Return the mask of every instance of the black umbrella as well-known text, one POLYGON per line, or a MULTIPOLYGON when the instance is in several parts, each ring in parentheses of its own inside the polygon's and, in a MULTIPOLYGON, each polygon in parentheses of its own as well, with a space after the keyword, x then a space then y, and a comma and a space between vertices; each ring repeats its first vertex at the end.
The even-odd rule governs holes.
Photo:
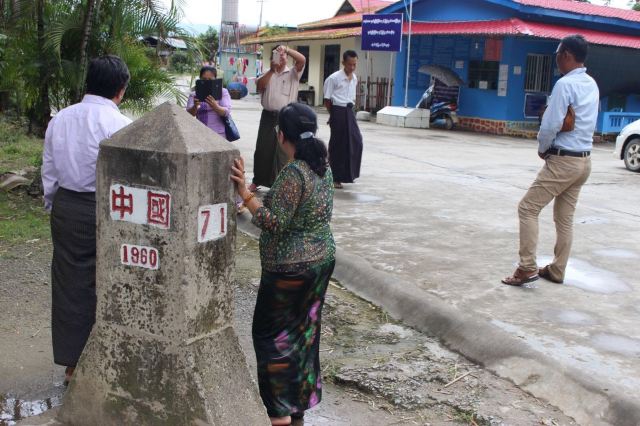
POLYGON ((421 73, 428 74, 437 79, 448 86, 464 86, 464 81, 452 70, 450 68, 438 65, 423 65, 417 71, 421 73))

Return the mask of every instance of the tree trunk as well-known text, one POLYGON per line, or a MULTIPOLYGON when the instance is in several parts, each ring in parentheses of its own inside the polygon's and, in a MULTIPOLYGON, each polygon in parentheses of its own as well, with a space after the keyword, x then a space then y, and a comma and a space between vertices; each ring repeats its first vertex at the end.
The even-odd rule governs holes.
POLYGON ((39 74, 38 97, 31 114, 29 114, 32 122, 30 127, 34 133, 43 136, 51 116, 51 112, 49 94, 49 72, 48 67, 49 62, 47 53, 45 50, 45 27, 44 22, 45 0, 37 0, 36 9, 37 41, 39 60, 39 74))
POLYGON ((80 74, 74 98, 75 102, 79 102, 81 99, 85 82, 88 59, 88 46, 92 28, 94 11, 96 3, 96 0, 87 0, 87 4, 85 16, 83 24, 81 44, 80 45, 80 74))

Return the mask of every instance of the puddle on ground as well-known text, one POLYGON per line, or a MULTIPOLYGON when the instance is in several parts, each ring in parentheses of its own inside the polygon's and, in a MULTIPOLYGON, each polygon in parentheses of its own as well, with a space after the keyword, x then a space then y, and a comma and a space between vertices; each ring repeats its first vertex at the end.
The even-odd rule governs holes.
POLYGON ((62 397, 58 396, 53 397, 42 400, 36 400, 28 401, 12 398, 8 398, 0 394, 0 426, 12 426, 16 424, 16 422, 32 416, 37 416, 49 410, 62 404, 62 397))
POLYGON ((603 257, 607 257, 621 259, 636 259, 640 257, 639 255, 634 252, 628 250, 620 249, 603 249, 594 251, 594 254, 603 257))
POLYGON ((609 223, 609 220, 605 218, 599 217, 584 217, 576 219, 576 223, 581 224, 585 224, 589 225, 594 224, 605 224, 609 223))
POLYGON ((596 347, 608 351, 629 356, 640 356, 640 340, 639 340, 617 335, 600 333, 593 336, 592 341, 596 347))
POLYGON ((335 194, 335 198, 348 201, 354 201, 360 203, 373 203, 382 201, 384 198, 370 194, 350 192, 344 191, 336 190, 335 194))
POLYGON ((550 309, 543 311, 542 317, 551 321, 565 324, 576 325, 592 325, 597 323, 594 318, 590 315, 586 313, 573 310, 569 310, 550 309))
MULTIPOLYGON (((631 291, 631 287, 619 278, 617 274, 604 269, 598 268, 585 261, 574 259, 570 259, 566 270, 564 282, 565 285, 576 287, 589 292, 605 294, 611 294, 621 292, 627 292, 631 291)), ((553 260, 549 257, 540 257, 538 261, 538 265, 546 265, 553 260)))

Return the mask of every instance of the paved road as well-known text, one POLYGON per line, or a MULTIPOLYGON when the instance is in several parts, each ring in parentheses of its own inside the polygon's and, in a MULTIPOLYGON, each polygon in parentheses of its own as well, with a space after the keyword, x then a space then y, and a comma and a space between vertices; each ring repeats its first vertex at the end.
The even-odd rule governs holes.
MULTIPOLYGON (((527 288, 515 288, 502 285, 499 280, 512 272, 518 259, 517 205, 542 164, 536 154, 535 141, 458 132, 393 128, 370 123, 361 123, 365 146, 361 177, 357 182, 336 193, 333 228, 339 247, 366 260, 377 270, 390 273, 401 282, 411 282, 418 288, 519 338, 534 350, 550 356, 562 365, 576 369, 632 399, 640 399, 640 330, 637 326, 640 313, 639 244, 640 203, 638 196, 640 175, 628 172, 621 162, 612 158, 612 145, 599 145, 594 149, 592 175, 582 192, 575 218, 574 245, 565 284, 559 285, 540 280, 527 288)), ((255 98, 234 102, 233 116, 243 136, 237 144, 251 168, 260 110, 255 98)), ((552 257, 554 237, 552 208, 548 207, 541 216, 539 262, 542 266, 552 257)), ((319 135, 327 142, 329 138, 326 114, 321 114, 319 135)))

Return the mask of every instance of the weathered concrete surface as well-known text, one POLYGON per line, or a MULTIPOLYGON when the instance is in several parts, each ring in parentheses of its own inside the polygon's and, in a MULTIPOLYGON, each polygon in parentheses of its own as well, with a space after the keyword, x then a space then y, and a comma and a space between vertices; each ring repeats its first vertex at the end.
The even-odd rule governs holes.
MULTIPOLYGON (((342 276, 343 284, 378 302, 408 322, 439 335, 445 343, 483 363, 538 396, 543 397, 583 424, 640 425, 640 331, 637 327, 640 293, 637 265, 640 254, 637 229, 640 211, 636 195, 639 175, 627 172, 610 154, 612 147, 600 145, 594 149, 592 176, 582 192, 576 215, 573 251, 565 285, 558 286, 542 280, 527 288, 512 288, 500 284, 500 279, 514 271, 518 251, 517 204, 541 167, 534 141, 457 132, 392 128, 360 122, 365 144, 361 179, 336 194, 333 228, 339 247, 352 257, 339 255, 337 272, 350 270, 352 281, 342 276), (359 285, 354 281, 357 276, 363 277, 359 285)), ((259 107, 253 100, 234 103, 234 116, 243 136, 237 144, 251 168, 259 107)), ((554 233, 550 207, 541 216, 539 255, 541 266, 552 256, 554 233)), ((319 115, 320 135, 327 142, 329 133, 324 114, 319 115)))
POLYGON ((235 232, 234 191, 229 178, 230 165, 239 152, 177 106, 164 104, 102 143, 97 168, 97 218, 98 222, 97 289, 98 299, 97 320, 60 411, 59 419, 67 424, 136 425, 191 425, 269 424, 255 385, 251 378, 232 323, 233 305, 231 279, 234 262, 235 232), (168 229, 110 219, 111 184, 162 190, 171 194, 171 215, 168 229), (198 244, 198 224, 199 206, 228 203, 226 214, 227 237, 198 244), (121 265, 121 244, 155 247, 159 253, 159 270, 121 265))

